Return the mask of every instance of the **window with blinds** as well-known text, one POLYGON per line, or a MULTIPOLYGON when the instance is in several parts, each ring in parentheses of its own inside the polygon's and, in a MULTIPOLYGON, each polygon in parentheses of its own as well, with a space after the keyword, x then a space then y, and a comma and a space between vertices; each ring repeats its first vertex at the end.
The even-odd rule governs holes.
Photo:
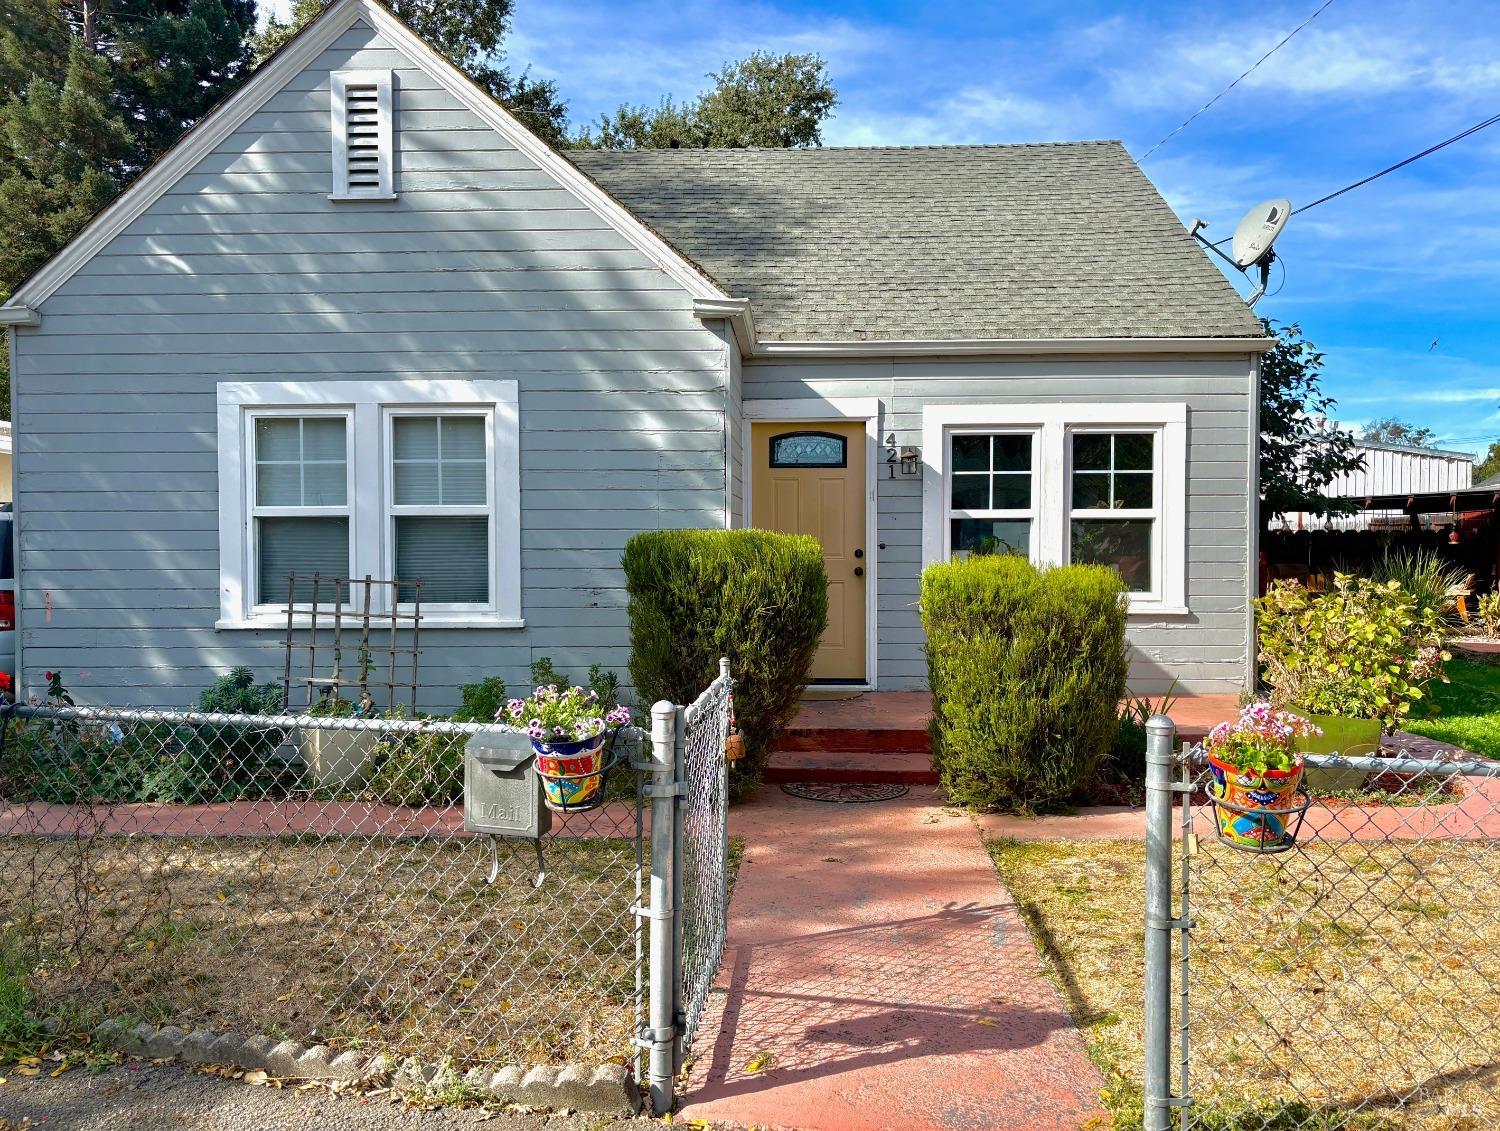
POLYGON ((350 559, 347 417, 343 415, 257 415, 252 427, 254 468, 252 516, 254 527, 258 603, 285 603, 292 574, 300 579, 292 600, 298 604, 312 601, 312 583, 300 580, 316 573, 330 578, 349 577, 350 559))
POLYGON ((490 528, 488 414, 475 413, 411 414, 402 412, 391 416, 391 512, 395 575, 401 582, 397 601, 412 602, 420 588, 421 604, 486 605, 490 599, 490 528))
MULTIPOLYGON (((515 380, 397 380, 375 377, 357 381, 219 382, 220 627, 285 627, 290 577, 400 579, 399 591, 377 588, 371 609, 378 614, 420 598, 424 627, 522 628, 520 575, 520 464, 518 389, 515 380)), ((313 587, 301 583, 292 600, 305 615, 313 587)), ((332 602, 331 586, 320 593, 320 603, 332 602)))
POLYGON ((333 188, 330 195, 333 200, 389 200, 395 198, 394 173, 392 76, 390 71, 336 72, 332 77, 333 188))

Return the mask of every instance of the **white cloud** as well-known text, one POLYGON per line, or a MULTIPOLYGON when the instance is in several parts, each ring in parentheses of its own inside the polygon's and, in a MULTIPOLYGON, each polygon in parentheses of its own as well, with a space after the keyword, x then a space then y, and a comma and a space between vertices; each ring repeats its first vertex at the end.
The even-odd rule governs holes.
POLYGON ((825 131, 828 143, 838 145, 899 145, 964 144, 1053 140, 1075 136, 1077 116, 1068 108, 993 87, 969 85, 941 98, 925 113, 898 113, 866 111, 836 113, 825 131))

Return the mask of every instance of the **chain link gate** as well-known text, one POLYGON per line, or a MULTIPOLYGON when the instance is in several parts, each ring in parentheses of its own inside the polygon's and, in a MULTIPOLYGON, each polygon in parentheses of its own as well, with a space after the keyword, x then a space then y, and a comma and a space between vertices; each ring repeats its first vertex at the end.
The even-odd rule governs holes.
POLYGON ((653 1111, 668 1114, 675 1104, 674 1082, 696 1031, 706 997, 715 977, 727 938, 728 864, 726 740, 729 732, 733 685, 727 660, 720 660, 720 674, 692 705, 681 707, 662 700, 652 708, 652 780, 644 792, 652 800, 650 905, 645 913, 651 920, 650 960, 651 982, 647 1024, 638 1040, 650 1057, 647 1074, 653 1111))
POLYGON ((1473 1131, 1500 1125, 1500 878, 1500 762, 1467 760, 1417 739, 1391 757, 1306 756, 1307 771, 1319 780, 1304 814, 1288 816, 1295 839, 1289 848, 1261 852, 1223 842, 1206 764, 1196 747, 1174 755, 1171 721, 1157 718, 1148 727, 1145 1128, 1152 1131, 1394 1131, 1409 1128, 1473 1131))
POLYGON ((651 734, 630 730, 601 807, 557 814, 539 841, 473 834, 464 829, 464 747, 473 736, 508 732, 498 725, 427 720, 205 713, 176 710, 11 705, 0 716, 0 976, 20 976, 33 1013, 78 1031, 111 1019, 275 1038, 485 1070, 510 1065, 616 1062, 635 1053, 637 1081, 651 1080, 656 1110, 670 1111, 676 1063, 695 1031, 724 946, 727 905, 727 738, 732 682, 723 663, 720 675, 691 707, 657 704, 651 734))

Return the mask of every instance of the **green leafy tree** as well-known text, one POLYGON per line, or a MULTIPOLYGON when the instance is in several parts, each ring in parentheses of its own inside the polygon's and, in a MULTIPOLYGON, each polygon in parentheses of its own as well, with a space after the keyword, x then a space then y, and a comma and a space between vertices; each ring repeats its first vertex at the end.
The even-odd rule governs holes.
POLYGON ((1473 472, 1473 483, 1480 483, 1495 475, 1500 473, 1500 442, 1492 442, 1483 457, 1477 463, 1473 472))
POLYGON ((1432 429, 1413 425, 1395 417, 1385 417, 1367 424, 1362 431, 1361 438, 1368 441, 1416 447, 1431 447, 1436 435, 1432 429))
POLYGON ((817 54, 775 54, 756 52, 709 75, 715 85, 690 103, 679 105, 669 96, 656 108, 622 105, 613 115, 601 117, 598 136, 586 131, 574 140, 577 146, 610 149, 663 148, 780 148, 820 146, 822 125, 837 104, 837 95, 829 79, 824 61, 817 54))
MULTIPOLYGON (((456 4, 448 0, 388 0, 387 7, 416 33, 506 107, 537 135, 554 145, 566 144, 566 106, 559 98, 554 82, 531 80, 525 72, 516 75, 503 66, 502 43, 510 24, 513 0, 481 0, 467 4, 456 4)), ((254 42, 255 61, 262 62, 325 8, 326 0, 296 0, 287 22, 272 19, 254 42)))
POLYGON ((1357 504, 1328 498, 1322 491, 1338 474, 1361 469, 1365 463, 1352 434, 1332 424, 1329 418, 1337 403, 1321 389, 1321 376, 1324 354, 1304 338, 1299 324, 1276 324, 1263 319, 1264 331, 1277 341, 1262 357, 1260 373, 1260 487, 1263 521, 1284 513, 1302 511, 1316 515, 1349 513, 1357 504))

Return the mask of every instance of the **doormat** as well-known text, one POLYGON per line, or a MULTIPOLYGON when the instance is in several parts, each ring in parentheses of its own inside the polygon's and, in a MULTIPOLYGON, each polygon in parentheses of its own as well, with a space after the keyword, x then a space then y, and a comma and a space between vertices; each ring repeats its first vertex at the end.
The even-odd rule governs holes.
POLYGON ((859 803, 892 800, 906 795, 909 791, 906 785, 894 783, 865 784, 847 783, 793 782, 782 784, 781 789, 786 794, 811 801, 829 803, 859 803))

